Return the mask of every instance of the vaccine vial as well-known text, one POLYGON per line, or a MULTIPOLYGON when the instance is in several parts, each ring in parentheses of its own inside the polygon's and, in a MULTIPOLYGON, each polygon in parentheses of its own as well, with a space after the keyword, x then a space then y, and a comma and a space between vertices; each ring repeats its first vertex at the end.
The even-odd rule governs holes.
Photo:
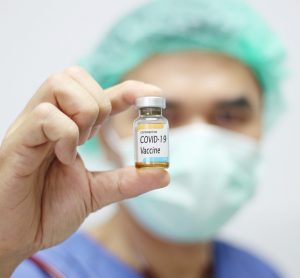
POLYGON ((136 107, 139 111, 139 116, 135 120, 133 125, 135 138, 135 164, 136 168, 149 167, 156 167, 169 168, 169 127, 168 120, 162 115, 162 111, 166 106, 166 99, 162 97, 146 96, 148 97, 140 97, 136 99, 136 107))

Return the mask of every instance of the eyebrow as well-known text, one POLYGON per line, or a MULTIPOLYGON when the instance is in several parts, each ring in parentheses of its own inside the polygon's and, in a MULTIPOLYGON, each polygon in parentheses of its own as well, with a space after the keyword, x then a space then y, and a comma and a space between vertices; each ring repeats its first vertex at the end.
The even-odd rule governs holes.
MULTIPOLYGON (((215 106, 216 107, 220 109, 235 109, 252 110, 252 105, 248 98, 244 96, 240 96, 235 98, 226 100, 219 100, 215 106)), ((172 110, 181 107, 181 103, 177 101, 169 100, 168 99, 166 104, 167 104, 166 108, 172 110)))
POLYGON ((180 102, 173 101, 167 100, 166 104, 166 108, 175 109, 181 107, 181 106, 180 102))
POLYGON ((251 110, 252 109, 252 105, 249 100, 248 98, 241 96, 243 97, 238 97, 234 99, 228 100, 224 100, 220 101, 217 105, 218 108, 232 108, 247 109, 251 110))

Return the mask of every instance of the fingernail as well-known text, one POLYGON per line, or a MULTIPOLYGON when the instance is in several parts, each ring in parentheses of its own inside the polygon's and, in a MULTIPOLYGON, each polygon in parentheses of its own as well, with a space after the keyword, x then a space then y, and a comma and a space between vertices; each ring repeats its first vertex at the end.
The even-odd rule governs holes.
POLYGON ((82 134, 80 139, 79 141, 79 145, 81 145, 85 143, 86 141, 90 139, 90 135, 92 131, 92 127, 90 128, 85 132, 83 133, 85 134, 82 134))
POLYGON ((88 139, 91 139, 93 137, 97 134, 98 134, 99 131, 101 126, 99 124, 98 126, 94 126, 92 129, 92 130, 88 139))

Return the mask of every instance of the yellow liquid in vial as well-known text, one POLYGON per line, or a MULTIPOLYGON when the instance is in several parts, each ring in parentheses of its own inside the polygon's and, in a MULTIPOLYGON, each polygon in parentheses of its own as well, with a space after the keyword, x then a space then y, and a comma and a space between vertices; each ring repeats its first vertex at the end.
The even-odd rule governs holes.
POLYGON ((148 163, 136 162, 135 165, 136 168, 142 168, 149 167, 153 168, 151 167, 167 168, 169 167, 169 162, 153 163, 148 163))

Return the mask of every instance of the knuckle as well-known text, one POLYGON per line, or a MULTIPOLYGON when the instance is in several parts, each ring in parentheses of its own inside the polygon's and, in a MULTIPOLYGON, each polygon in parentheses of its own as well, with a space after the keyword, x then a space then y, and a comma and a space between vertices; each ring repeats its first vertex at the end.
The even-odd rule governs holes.
POLYGON ((112 105, 110 101, 106 96, 101 103, 101 105, 99 111, 103 116, 101 117, 104 118, 111 114, 112 109, 112 105))
POLYGON ((81 129, 85 129, 87 125, 90 125, 95 122, 98 116, 99 112, 99 108, 97 104, 95 103, 93 104, 86 105, 80 108, 80 111, 78 115, 78 125, 81 129))
POLYGON ((127 92, 131 91, 138 86, 139 86, 144 83, 141 83, 143 82, 132 80, 128 80, 124 81, 122 85, 123 85, 125 91, 127 91, 127 92))
POLYGON ((34 116, 34 118, 43 120, 44 119, 48 117, 53 113, 55 109, 54 105, 50 103, 44 102, 45 103, 41 103, 34 108, 32 112, 34 116))
POLYGON ((79 136, 79 129, 77 125, 72 121, 71 120, 65 128, 65 132, 66 136, 73 138, 78 138, 79 136))
POLYGON ((79 66, 75 65, 70 67, 69 67, 64 70, 64 74, 65 72, 66 74, 71 76, 76 75, 80 75, 86 72, 84 69, 79 66))
POLYGON ((48 78, 46 82, 48 87, 51 91, 60 91, 61 85, 62 84, 65 82, 66 82, 66 78, 65 74, 61 73, 55 73, 48 78))
POLYGON ((90 119, 95 119, 99 113, 99 107, 96 103, 95 101, 94 103, 89 105, 84 108, 83 109, 83 114, 90 119))

